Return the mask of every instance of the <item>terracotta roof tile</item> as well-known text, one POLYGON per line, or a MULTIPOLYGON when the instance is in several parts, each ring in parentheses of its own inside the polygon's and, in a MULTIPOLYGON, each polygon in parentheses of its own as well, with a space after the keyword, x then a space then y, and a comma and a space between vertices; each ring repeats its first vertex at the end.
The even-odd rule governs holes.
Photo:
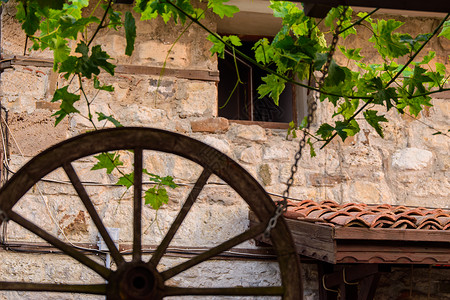
POLYGON ((409 220, 403 218, 398 220, 390 227, 400 229, 413 229, 417 228, 417 225, 413 222, 409 220))
POLYGON ((450 230, 450 210, 442 209, 429 209, 421 207, 393 206, 388 204, 376 205, 369 205, 362 203, 353 203, 339 204, 330 200, 323 201, 318 203, 308 199, 303 201, 289 201, 287 210, 284 215, 288 218, 305 220, 306 221, 324 224, 331 226, 354 227, 379 228, 406 229, 419 230, 423 229, 428 230, 450 230))

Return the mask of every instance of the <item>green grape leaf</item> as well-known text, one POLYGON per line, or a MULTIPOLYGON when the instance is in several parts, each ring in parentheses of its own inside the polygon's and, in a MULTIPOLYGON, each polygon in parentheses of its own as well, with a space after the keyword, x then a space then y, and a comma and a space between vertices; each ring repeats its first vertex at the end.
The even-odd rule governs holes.
POLYGON ((61 100, 60 109, 59 111, 55 112, 52 116, 56 116, 55 126, 61 121, 65 118, 64 117, 71 113, 78 113, 79 111, 74 107, 74 103, 79 100, 80 100, 80 95, 78 95, 71 93, 67 91, 68 87, 69 86, 64 87, 56 90, 52 99, 51 102, 55 102, 61 100))
POLYGON ((450 20, 448 20, 444 22, 442 29, 439 35, 437 36, 442 36, 448 39, 450 39, 450 20))
POLYGON ((67 15, 60 18, 60 36, 66 38, 70 38, 76 40, 79 33, 85 30, 89 24, 95 23, 99 24, 100 20, 96 17, 83 18, 77 19, 69 15, 67 15))
MULTIPOLYGON (((114 70, 116 66, 112 64, 107 61, 110 57, 107 53, 101 50, 101 46, 99 45, 92 47, 91 55, 89 57, 89 48, 82 40, 74 51, 83 55, 78 59, 75 67, 76 73, 80 72, 84 76, 90 79, 92 76, 92 74, 99 75, 100 71, 99 67, 103 69, 110 74, 114 76, 114 70)), ((64 69, 66 69, 66 65, 64 69)))
POLYGON ((255 57, 256 61, 262 63, 266 65, 273 61, 274 54, 274 50, 272 46, 270 44, 267 38, 262 38, 264 39, 260 39, 257 43, 256 42, 252 49, 253 50, 255 51, 255 57))
POLYGON ((341 121, 336 121, 335 123, 335 127, 334 129, 339 136, 340 136, 343 141, 348 137, 348 133, 347 130, 348 130, 350 125, 345 122, 341 121))
POLYGON ((167 177, 162 177, 161 180, 160 185, 164 185, 169 187, 173 189, 174 189, 179 186, 173 181, 173 177, 169 176, 165 176, 167 177))
POLYGON ((395 88, 391 87, 388 88, 382 89, 381 89, 377 91, 374 95, 374 99, 373 103, 383 105, 384 101, 386 107, 388 111, 394 106, 396 105, 398 101, 397 102, 398 95, 395 88))
POLYGON ((381 105, 384 105, 384 101, 387 110, 390 110, 393 106, 397 104, 398 95, 395 88, 391 87, 385 89, 383 81, 380 77, 375 77, 370 79, 366 85, 367 89, 375 91, 373 94, 373 103, 381 105))
POLYGON ((430 101, 431 101, 431 97, 427 96, 416 96, 412 97, 405 93, 402 93, 403 89, 400 93, 401 97, 398 101, 399 104, 397 106, 398 109, 402 110, 407 107, 409 108, 409 112, 413 115, 417 117, 418 115, 422 110, 422 106, 427 106, 431 107, 432 105, 430 101))
POLYGON ((125 176, 120 177, 116 184, 117 185, 126 186, 127 190, 128 189, 132 186, 133 186, 134 182, 134 172, 132 172, 128 174, 123 175, 125 176))
POLYGON ((388 120, 383 116, 385 115, 377 115, 377 111, 373 110, 367 110, 363 112, 363 114, 366 120, 376 131, 382 138, 384 138, 384 134, 382 128, 380 124, 380 122, 388 122, 388 120))
POLYGON ((135 20, 131 12, 127 11, 125 14, 125 20, 124 24, 126 39, 126 47, 125 54, 129 56, 131 56, 134 50, 134 47, 136 35, 136 27, 135 20))
POLYGON ((344 129, 348 135, 349 136, 353 136, 360 132, 360 128, 358 122, 354 119, 352 119, 348 124, 346 129, 344 129))
POLYGON ((359 99, 353 99, 351 100, 345 99, 345 101, 339 104, 339 106, 337 110, 333 115, 333 117, 338 116, 336 115, 341 115, 345 118, 343 119, 349 119, 355 112, 359 105, 359 99))
POLYGON ((316 157, 317 154, 316 154, 312 141, 311 143, 311 138, 308 138, 307 143, 309 145, 310 149, 310 156, 312 157, 316 157))
POLYGON ((61 37, 62 36, 57 36, 56 39, 54 46, 52 50, 53 50, 55 64, 59 62, 62 62, 68 58, 70 53, 70 49, 67 45, 67 40, 61 37))
POLYGON ((342 53, 346 56, 347 59, 359 61, 364 57, 360 55, 360 50, 363 48, 351 49, 347 49, 343 46, 338 46, 338 47, 342 53))
MULTIPOLYGON (((71 0, 70 2, 80 8, 83 8, 89 6, 89 0, 71 0)), ((66 2, 65 0, 58 0, 56 1, 61 1, 66 2)), ((49 1, 54 1, 52 0, 46 0, 49 1)))
POLYGON ((420 42, 423 42, 430 38, 431 34, 421 34, 417 36, 415 37, 417 38, 413 38, 408 34, 400 34, 398 35, 400 43, 405 43, 410 45, 411 50, 417 50, 420 45, 419 41, 420 42))
POLYGON ((329 72, 327 78, 327 85, 335 86, 344 81, 345 81, 346 77, 345 67, 342 67, 337 64, 333 59, 329 67, 329 72))
POLYGON ((106 120, 110 122, 117 127, 123 127, 123 125, 117 120, 113 117, 112 116, 108 116, 104 114, 101 112, 96 112, 96 113, 98 116, 98 121, 101 121, 106 120))
POLYGON ((426 55, 424 57, 421 62, 417 63, 420 65, 424 64, 428 64, 436 55, 436 52, 434 51, 428 51, 430 52, 426 55))
POLYGON ((137 12, 141 14, 141 16, 140 20, 144 21, 145 20, 149 20, 154 19, 158 16, 158 12, 153 10, 153 9, 149 4, 148 6, 149 0, 137 0, 134 9, 137 12))
POLYGON ((26 10, 22 3, 17 4, 18 17, 17 15, 18 20, 23 21, 22 26, 22 28, 27 35, 31 36, 37 31, 39 27, 40 21, 39 17, 37 15, 37 8, 38 10, 37 4, 34 0, 33 2, 27 3, 26 10))
POLYGON ((110 152, 108 153, 102 153, 96 156, 93 157, 99 161, 90 169, 93 170, 106 169, 107 174, 111 174, 113 170, 117 167, 121 165, 123 165, 123 163, 120 159, 120 155, 118 153, 110 152))
POLYGON ((136 4, 136 8, 140 11, 138 12, 142 12, 146 10, 149 2, 151 1, 149 0, 138 0, 136 4))
POLYGON ((397 29, 405 23, 398 21, 390 19, 391 20, 380 20, 376 23, 372 23, 372 27, 374 31, 374 35, 368 41, 373 42, 375 47, 383 58, 387 57, 392 58, 397 58, 401 56, 405 55, 409 53, 409 49, 404 43, 400 42, 400 34, 392 32, 397 29))
POLYGON ((321 136, 322 139, 326 139, 330 137, 333 133, 334 129, 335 128, 327 123, 323 123, 319 128, 316 133, 316 134, 321 136))
POLYGON ((114 91, 114 87, 111 85, 100 85, 100 83, 97 76, 94 76, 94 88, 100 90, 109 91, 107 92, 112 92, 114 91))
POLYGON ((110 57, 106 52, 101 50, 101 45, 97 45, 92 48, 92 53, 90 59, 92 60, 93 64, 98 66, 102 68, 108 73, 111 75, 114 75, 114 70, 116 66, 112 64, 107 61, 110 57))
POLYGON ((277 106, 279 105, 279 100, 280 94, 284 91, 285 87, 285 80, 284 80, 273 74, 270 74, 266 76, 261 78, 264 82, 264 83, 260 85, 257 89, 257 90, 259 94, 259 99, 261 99, 267 95, 272 99, 277 106))
POLYGON ((211 41, 213 44, 213 45, 210 49, 210 51, 212 54, 213 55, 217 53, 217 56, 220 58, 224 59, 224 56, 225 44, 221 41, 215 36, 211 34, 207 37, 207 40, 211 41))
POLYGON ((232 17, 235 13, 239 12, 239 8, 237 6, 224 4, 224 2, 228 2, 230 0, 209 0, 208 3, 209 7, 212 7, 213 12, 223 19, 225 17, 223 16, 232 17))
POLYGON ((144 196, 145 202, 145 204, 149 204, 152 208, 156 210, 160 208, 163 204, 167 204, 169 199, 167 192, 165 188, 160 188, 152 187, 146 191, 144 196))
POLYGON ((64 78, 67 79, 69 78, 71 74, 77 73, 78 58, 74 56, 70 56, 60 64, 59 71, 61 73, 65 73, 64 78))
POLYGON ((288 138, 292 133, 292 137, 294 138, 297 138, 296 130, 297 128, 294 122, 295 121, 291 121, 288 125, 289 125, 286 138, 288 138))
POLYGON ((302 120, 302 121, 299 126, 300 129, 303 129, 307 127, 308 123, 308 116, 305 116, 302 120))
POLYGON ((283 20, 290 17, 293 12, 295 13, 299 11, 295 4, 287 1, 272 1, 270 6, 269 6, 273 11, 273 13, 274 17, 279 18, 283 18, 283 20), (298 11, 294 11, 295 9, 296 7, 298 11))
POLYGON ((108 27, 111 28, 112 28, 117 31, 123 24, 121 20, 122 13, 118 11, 115 11, 111 9, 107 12, 109 12, 109 20, 108 27))
POLYGON ((426 69, 423 68, 419 66, 415 66, 413 74, 409 77, 406 77, 403 82, 404 86, 405 87, 406 87, 409 94, 412 95, 414 94, 416 90, 420 93, 425 93, 427 90, 425 86, 424 87, 424 83, 433 82, 433 81, 426 73, 426 69))
POLYGON ((230 35, 228 36, 224 36, 223 39, 225 42, 229 42, 234 46, 242 46, 242 45, 241 41, 239 37, 234 35, 230 35))

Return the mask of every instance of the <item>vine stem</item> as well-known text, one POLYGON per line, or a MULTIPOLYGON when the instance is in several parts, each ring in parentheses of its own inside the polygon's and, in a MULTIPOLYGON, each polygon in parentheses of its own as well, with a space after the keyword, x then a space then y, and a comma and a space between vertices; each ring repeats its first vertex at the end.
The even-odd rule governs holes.
MULTIPOLYGON (((192 20, 182 31, 173 43, 167 52, 158 80, 157 86, 155 94, 155 106, 156 104, 158 89, 159 89, 161 84, 162 78, 164 75, 166 68, 166 66, 169 56, 173 49, 176 44, 190 27, 194 22, 192 20)), ((198 18, 199 18, 203 15, 204 11, 203 11, 198 18)))
POLYGON ((343 29, 338 32, 338 34, 340 34, 355 26, 360 24, 361 23, 366 19, 379 10, 379 8, 377 8, 375 9, 366 15, 350 25, 343 29))
POLYGON ((92 118, 91 108, 90 107, 91 103, 90 103, 86 94, 83 87, 82 79, 80 74, 78 74, 80 89, 85 99, 87 105, 88 113, 88 119, 93 126, 95 130, 99 130, 98 129, 95 123, 92 118))
MULTIPOLYGON (((410 58, 407 62, 386 85, 385 88, 388 88, 403 72, 413 61, 416 57, 423 49, 428 43, 438 32, 450 15, 450 13, 448 13, 445 18, 443 18, 439 25, 438 25, 430 36, 419 48, 410 58)), ((368 101, 360 108, 348 119, 347 119, 345 123, 348 124, 369 105, 375 100, 372 96, 371 99, 368 101)), ((327 145, 337 136, 337 132, 335 132, 321 147, 320 149, 322 149, 327 145)))
POLYGON ((241 80, 237 63, 236 56, 234 49, 233 47, 233 55, 235 67, 236 71, 237 79, 236 83, 230 94, 228 98, 223 105, 219 107, 219 109, 223 109, 227 105, 235 91, 238 86, 238 85, 243 83, 241 80))
POLYGON ((111 6, 112 0, 109 0, 108 3, 107 8, 106 8, 101 21, 97 27, 93 35, 90 39, 87 45, 89 47, 100 30, 101 29, 103 28, 103 23, 105 20, 108 12, 111 6))

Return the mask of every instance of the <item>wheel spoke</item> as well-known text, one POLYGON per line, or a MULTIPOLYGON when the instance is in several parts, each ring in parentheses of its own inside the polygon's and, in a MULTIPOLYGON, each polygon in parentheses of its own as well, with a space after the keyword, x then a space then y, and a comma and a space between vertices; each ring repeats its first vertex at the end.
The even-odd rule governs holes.
POLYGON ((175 287, 165 286, 165 296, 190 295, 216 295, 239 296, 281 296, 284 294, 284 290, 282 286, 264 287, 244 287, 212 288, 189 288, 175 287))
POLYGON ((191 191, 184 204, 168 231, 163 240, 158 247, 155 252, 152 256, 149 262, 154 266, 157 266, 159 262, 176 233, 178 229, 184 220, 190 210, 196 199, 202 190, 207 181, 211 174, 209 170, 204 169, 201 174, 191 191))
POLYGON ((74 284, 57 284, 37 283, 15 282, 0 282, 0 290, 28 291, 37 291, 58 292, 81 293, 101 295, 106 295, 106 284, 94 284, 90 285, 74 284))
POLYGON ((105 279, 108 279, 112 271, 94 261, 74 248, 48 233, 33 223, 24 218, 18 214, 12 211, 7 214, 10 219, 48 242, 64 252, 65 253, 91 269, 100 275, 105 279))
POLYGON ((164 281, 196 265, 217 255, 245 241, 255 237, 263 233, 266 227, 266 223, 259 223, 248 230, 223 243, 204 252, 198 255, 187 261, 165 271, 161 273, 164 281))
POLYGON ((125 262, 124 259, 117 248, 106 229, 94 206, 73 167, 70 163, 63 164, 63 168, 68 176, 78 195, 82 201, 102 237, 106 244, 113 258, 117 265, 120 265, 125 262))
POLYGON ((141 220, 142 216, 142 180, 143 158, 143 149, 134 149, 134 178, 133 182, 134 188, 133 213, 133 250, 132 261, 141 261, 142 252, 141 245, 142 235, 141 237, 142 229, 142 224, 141 220))

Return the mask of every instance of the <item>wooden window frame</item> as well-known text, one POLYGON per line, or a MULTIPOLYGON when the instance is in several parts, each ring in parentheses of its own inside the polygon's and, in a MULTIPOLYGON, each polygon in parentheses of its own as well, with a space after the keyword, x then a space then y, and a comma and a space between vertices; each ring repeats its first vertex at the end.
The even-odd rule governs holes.
MULTIPOLYGON (((250 95, 247 99, 247 104, 250 109, 250 113, 249 120, 241 120, 226 118, 230 121, 228 122, 246 125, 258 125, 265 128, 276 129, 289 129, 289 122, 278 122, 264 121, 254 120, 254 106, 253 97, 253 80, 250 80, 250 85, 249 89, 250 91, 250 95)), ((291 88, 292 98, 291 104, 292 116, 292 120, 297 126, 300 118, 298 107, 298 101, 306 101, 306 99, 300 99, 297 91, 298 87, 292 83, 290 86, 285 88, 291 88)), ((239 35, 240 39, 247 42, 255 42, 262 38, 272 39, 273 37, 262 36, 246 35, 239 35)), ((256 66, 251 66, 244 60, 242 58, 236 57, 239 62, 248 66, 250 70, 250 74, 252 74, 252 69, 256 66)), ((219 106, 217 108, 217 115, 221 117, 219 106)), ((230 51, 226 50, 228 55, 233 55, 230 51)), ((220 73, 219 76, 220 79, 220 73)))

